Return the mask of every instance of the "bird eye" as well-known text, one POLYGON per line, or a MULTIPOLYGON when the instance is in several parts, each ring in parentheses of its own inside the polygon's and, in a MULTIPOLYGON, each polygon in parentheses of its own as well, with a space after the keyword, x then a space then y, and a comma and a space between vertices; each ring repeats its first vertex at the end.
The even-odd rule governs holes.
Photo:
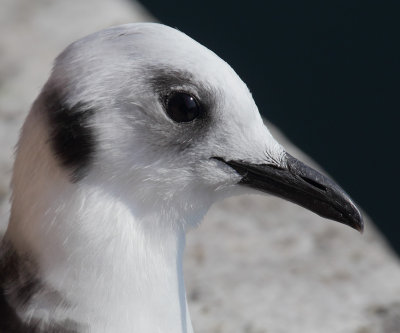
POLYGON ((180 92, 173 92, 167 97, 165 105, 166 107, 166 111, 169 117, 176 122, 180 123, 183 122, 189 122, 197 118, 200 114, 200 106, 196 98, 188 93, 180 92))

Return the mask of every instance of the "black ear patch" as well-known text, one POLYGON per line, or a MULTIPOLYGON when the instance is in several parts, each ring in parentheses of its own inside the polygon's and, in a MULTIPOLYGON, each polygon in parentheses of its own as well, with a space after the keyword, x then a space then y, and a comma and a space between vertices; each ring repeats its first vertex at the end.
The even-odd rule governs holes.
POLYGON ((72 170, 72 181, 76 182, 84 176, 87 169, 94 154, 95 146, 94 132, 89 123, 89 119, 94 113, 94 109, 89 108, 83 103, 78 103, 72 106, 67 105, 60 94, 53 90, 49 92, 43 92, 43 102, 49 122, 50 128, 50 139, 52 148, 55 154, 59 159, 63 166, 72 170))

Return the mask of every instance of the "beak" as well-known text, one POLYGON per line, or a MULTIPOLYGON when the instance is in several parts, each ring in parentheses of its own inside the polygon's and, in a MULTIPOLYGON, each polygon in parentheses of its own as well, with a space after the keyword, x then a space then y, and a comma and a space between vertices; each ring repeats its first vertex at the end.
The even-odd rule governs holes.
POLYGON ((242 178, 239 183, 252 188, 274 195, 292 202, 305 208, 321 216, 347 225, 361 232, 363 231, 363 219, 358 209, 347 194, 333 181, 290 155, 286 153, 286 166, 282 167, 268 164, 251 164, 244 161, 226 161, 220 158, 216 158, 233 168, 242 178))

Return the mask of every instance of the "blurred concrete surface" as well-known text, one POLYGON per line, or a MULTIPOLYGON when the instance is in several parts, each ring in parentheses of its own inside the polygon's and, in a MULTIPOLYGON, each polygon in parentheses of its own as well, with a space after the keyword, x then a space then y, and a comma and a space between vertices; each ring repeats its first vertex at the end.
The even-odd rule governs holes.
MULTIPOLYGON (((366 220, 366 231, 363 236, 340 224, 324 220, 303 209, 278 199, 264 196, 244 196, 230 199, 215 205, 207 215, 201 227, 188 235, 185 262, 185 278, 192 320, 196 332, 297 333, 400 333, 400 264, 370 221, 366 220)), ((8 217, 9 180, 11 175, 13 147, 17 140, 19 129, 30 106, 50 72, 52 60, 70 42, 91 32, 113 25, 130 22, 154 20, 138 3, 125 0, 34 0, 0 0, 0 218, 0 229, 4 230, 8 217)), ((276 129, 272 128, 273 133, 291 153, 310 162, 311 161, 287 141, 276 129)))

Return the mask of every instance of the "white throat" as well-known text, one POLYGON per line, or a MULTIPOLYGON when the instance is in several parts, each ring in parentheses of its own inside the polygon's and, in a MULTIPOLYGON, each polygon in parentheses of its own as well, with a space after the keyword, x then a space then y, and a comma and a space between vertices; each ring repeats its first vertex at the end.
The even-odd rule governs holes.
POLYGON ((38 266, 40 280, 58 294, 62 300, 61 304, 46 293, 35 295, 35 301, 22 315, 26 318, 43 317, 43 312, 50 321, 69 319, 78 322, 94 332, 174 332, 192 332, 187 306, 182 271, 182 259, 185 242, 185 231, 183 225, 173 220, 176 215, 144 208, 137 214, 137 202, 129 205, 103 188, 83 182, 74 184, 69 181, 66 173, 60 169, 49 151, 42 120, 36 112, 32 112, 23 130, 16 161, 13 186, 14 192, 12 215, 6 236, 19 252, 31 255, 38 266), (25 166, 36 166, 33 177, 23 179, 25 166), (36 146, 36 154, 28 153, 36 146), (38 153, 37 147, 42 147, 38 153))

